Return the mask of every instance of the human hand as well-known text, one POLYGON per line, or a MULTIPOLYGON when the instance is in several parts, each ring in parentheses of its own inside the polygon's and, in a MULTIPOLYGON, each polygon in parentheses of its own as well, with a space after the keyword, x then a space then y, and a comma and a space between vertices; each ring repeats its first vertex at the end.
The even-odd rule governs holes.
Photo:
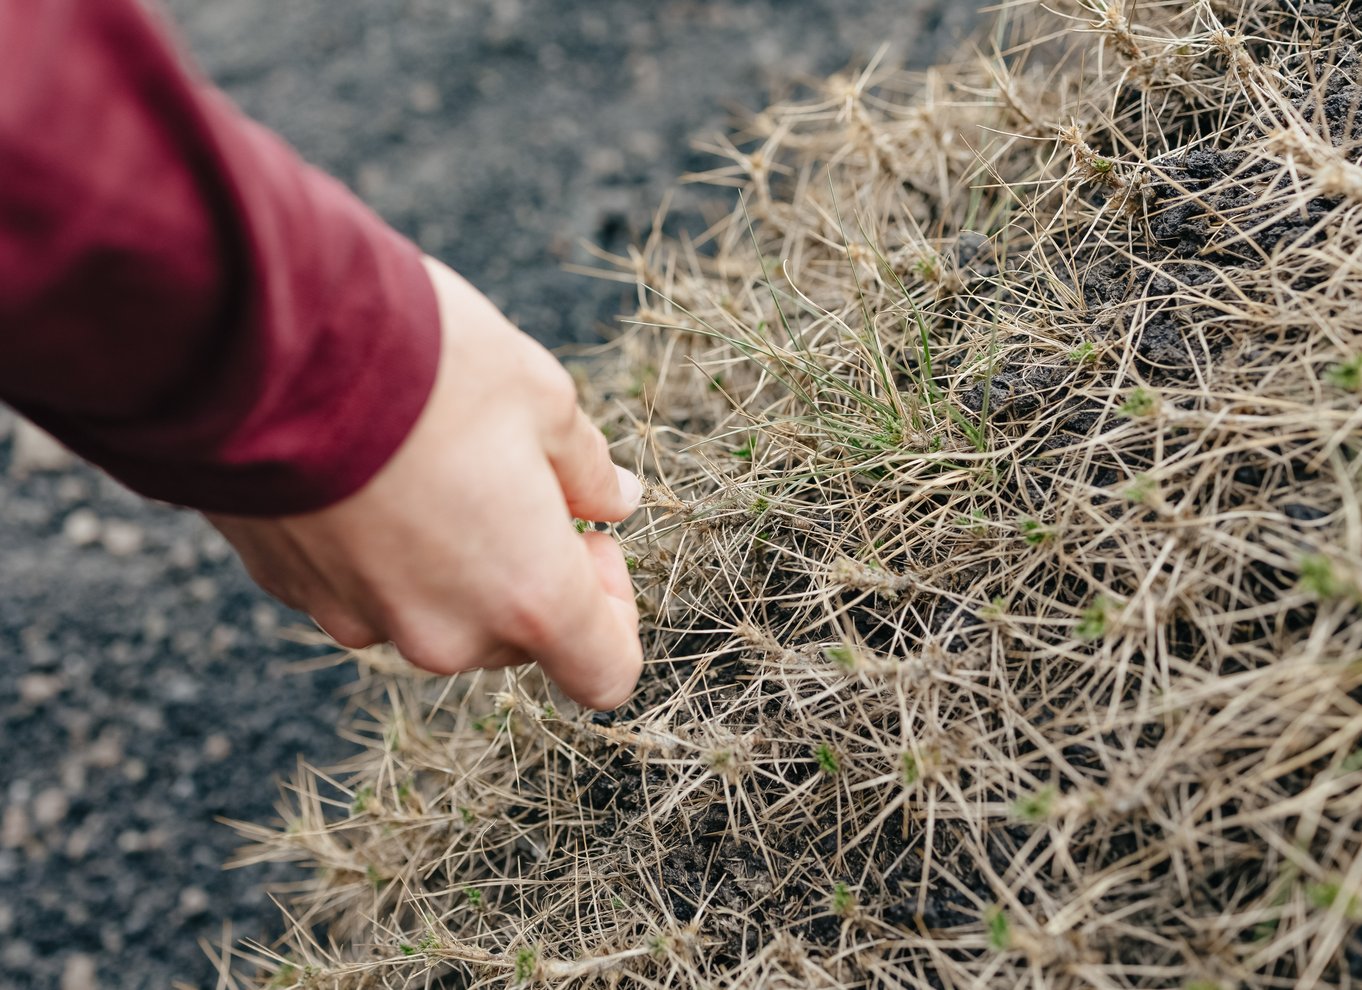
POLYGON ((544 348, 509 323, 483 295, 441 263, 426 259, 440 308, 444 340, 436 382, 420 420, 394 456, 359 492, 319 512, 269 519, 209 515, 209 519, 233 544, 254 579, 275 597, 310 614, 337 642, 353 649, 389 640, 414 665, 440 674, 536 661, 570 697, 589 707, 612 709, 628 698, 643 667, 632 584, 621 550, 606 533, 575 533, 572 518, 619 522, 636 508, 643 492, 636 477, 611 463, 604 437, 580 410, 571 377, 544 348))

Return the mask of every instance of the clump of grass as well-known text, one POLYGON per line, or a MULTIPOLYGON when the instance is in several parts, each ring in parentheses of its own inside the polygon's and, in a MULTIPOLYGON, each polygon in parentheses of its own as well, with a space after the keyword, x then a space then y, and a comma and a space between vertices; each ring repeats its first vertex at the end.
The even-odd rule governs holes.
POLYGON ((855 893, 848 885, 839 881, 834 887, 830 899, 830 905, 833 913, 839 916, 846 916, 852 913, 856 905, 855 893))
POLYGON ((1011 927, 1006 911, 995 905, 986 910, 984 914, 984 920, 987 931, 989 947, 998 952, 1004 952, 1012 948, 1012 934, 1011 927))
POLYGON ((1058 0, 1005 6, 992 53, 919 77, 867 70, 755 118, 713 177, 742 189, 729 220, 684 246, 658 237, 621 264, 639 281, 638 310, 610 365, 597 368, 595 405, 620 461, 650 477, 649 509, 623 529, 643 609, 648 669, 637 697, 611 718, 594 718, 555 696, 537 670, 469 674, 451 684, 403 672, 381 651, 364 654, 373 754, 338 775, 300 774, 279 829, 249 826, 250 858, 294 859, 319 868, 314 886, 294 893, 282 954, 252 950, 264 969, 329 987, 769 987, 1277 987, 1345 984, 1362 964, 1357 921, 1362 871, 1362 617, 1360 613, 1362 436, 1351 356, 1362 352, 1362 33, 1340 4, 1058 0))
POLYGON ((813 750, 813 756, 818 767, 824 774, 835 775, 841 771, 841 762, 833 749, 827 743, 819 743, 813 750))
POLYGON ((1105 597, 1100 596, 1084 609, 1075 628, 1076 634, 1083 640, 1098 640, 1106 636, 1110 628, 1112 605, 1105 597))

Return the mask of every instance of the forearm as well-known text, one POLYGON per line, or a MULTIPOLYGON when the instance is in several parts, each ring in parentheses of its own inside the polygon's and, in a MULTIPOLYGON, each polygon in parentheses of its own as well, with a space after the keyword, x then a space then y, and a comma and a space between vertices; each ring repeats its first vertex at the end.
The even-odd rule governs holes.
POLYGON ((417 252, 336 183, 304 164, 272 134, 246 120, 219 94, 188 76, 162 32, 133 0, 13 0, 0 13, 0 268, 0 396, 142 493, 170 501, 239 514, 280 514, 317 508, 354 492, 392 455, 421 411, 433 380, 439 338, 434 297, 417 252))

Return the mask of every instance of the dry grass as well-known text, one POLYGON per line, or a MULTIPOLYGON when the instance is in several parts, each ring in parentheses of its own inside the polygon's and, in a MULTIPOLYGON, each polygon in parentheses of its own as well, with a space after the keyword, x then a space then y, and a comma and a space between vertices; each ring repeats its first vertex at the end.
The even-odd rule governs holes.
POLYGON ((292 931, 277 950, 242 950, 265 964, 261 984, 310 987, 1079 987, 1273 987, 1362 984, 1362 380, 1362 35, 1341 4, 1056 0, 1051 11, 1013 3, 992 37, 1001 50, 917 77, 874 72, 832 80, 814 99, 761 114, 711 177, 743 190, 737 209, 697 244, 655 241, 623 264, 640 285, 638 315, 598 382, 600 416, 621 460, 653 478, 650 512, 628 530, 652 662, 638 698, 611 725, 555 701, 537 671, 475 675, 453 684, 411 678, 370 655, 369 753, 337 776, 301 772, 280 830, 249 828, 255 855, 314 864, 317 881, 291 893, 292 931))

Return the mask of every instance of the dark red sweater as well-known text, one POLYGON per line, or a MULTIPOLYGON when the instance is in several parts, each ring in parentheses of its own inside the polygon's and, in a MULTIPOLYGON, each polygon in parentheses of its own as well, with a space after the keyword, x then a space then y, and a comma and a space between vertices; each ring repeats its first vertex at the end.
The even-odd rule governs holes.
POLYGON ((416 248, 391 230, 336 182, 303 163, 276 136, 242 116, 222 95, 188 73, 163 28, 134 0, 0 0, 0 397, 142 494, 199 508, 241 514, 287 514, 321 507, 357 490, 392 455, 415 421, 432 386, 439 342, 436 301, 416 248))

